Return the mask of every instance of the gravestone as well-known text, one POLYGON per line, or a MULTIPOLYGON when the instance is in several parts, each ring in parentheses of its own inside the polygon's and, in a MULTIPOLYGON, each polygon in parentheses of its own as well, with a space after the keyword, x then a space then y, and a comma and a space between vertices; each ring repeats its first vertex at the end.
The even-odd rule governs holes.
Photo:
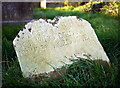
POLYGON ((25 77, 29 77, 35 74, 49 73, 54 71, 54 70, 51 66, 55 67, 56 68, 61 68, 64 64, 64 63, 68 64, 72 64, 72 63, 69 58, 74 59, 76 59, 74 55, 85 58, 86 55, 93 59, 94 60, 101 59, 105 61, 109 62, 109 60, 95 33, 93 28, 92 28, 90 23, 83 19, 79 18, 75 16, 70 16, 68 17, 57 17, 53 19, 55 20, 45 19, 41 19, 27 23, 23 29, 21 30, 20 31, 16 37, 13 42, 14 47, 19 61, 21 69, 25 77))
POLYGON ((64 3, 62 2, 56 3, 52 2, 54 3, 46 3, 46 7, 49 8, 63 7, 64 5, 64 3))
POLYGON ((28 20, 33 19, 33 6, 34 6, 32 2, 3 2, 2 5, 2 20, 5 21, 15 21, 24 20, 28 20))
POLYGON ((34 8, 40 8, 40 2, 34 2, 34 8))
POLYGON ((75 7, 79 6, 78 3, 79 2, 68 2, 69 7, 70 6, 74 6, 75 7))

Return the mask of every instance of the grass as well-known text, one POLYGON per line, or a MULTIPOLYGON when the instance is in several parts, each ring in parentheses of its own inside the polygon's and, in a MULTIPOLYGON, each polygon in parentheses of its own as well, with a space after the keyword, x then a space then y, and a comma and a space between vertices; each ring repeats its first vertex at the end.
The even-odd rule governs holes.
POLYGON ((11 58, 15 58, 16 56, 13 46, 13 43, 12 42, 14 38, 15 38, 19 31, 19 30, 23 28, 24 24, 3 24, 2 27, 3 25, 2 30, 3 28, 2 33, 2 57, 3 61, 5 59, 11 58))
POLYGON ((100 64, 100 61, 94 62, 89 59, 87 60, 85 60, 79 57, 76 58, 79 58, 75 60, 73 64, 68 66, 69 68, 66 72, 66 74, 58 73, 61 75, 61 79, 47 78, 45 77, 44 79, 46 80, 41 81, 42 78, 40 77, 35 80, 25 79, 22 75, 22 73, 19 66, 18 60, 17 60, 15 52, 13 48, 12 42, 15 37, 24 24, 14 25, 3 24, 2 33, 2 62, 3 70, 2 68, 3 74, 3 79, 2 77, 3 86, 20 86, 18 87, 25 86, 33 87, 46 86, 52 87, 56 86, 60 88, 65 86, 70 87, 82 86, 87 87, 87 86, 106 87, 110 86, 113 87, 118 87, 120 82, 118 78, 119 76, 120 78, 119 72, 120 72, 119 68, 120 64, 120 58, 119 60, 120 54, 120 45, 118 33, 119 33, 119 18, 114 16, 114 17, 107 15, 103 13, 97 13, 93 14, 91 13, 87 13, 75 11, 66 11, 51 9, 43 9, 35 8, 34 11, 34 19, 45 18, 53 19, 56 16, 77 16, 86 20, 90 22, 95 31, 97 35, 99 40, 104 48, 111 62, 111 63, 109 66, 108 64, 104 62, 104 64, 100 64))

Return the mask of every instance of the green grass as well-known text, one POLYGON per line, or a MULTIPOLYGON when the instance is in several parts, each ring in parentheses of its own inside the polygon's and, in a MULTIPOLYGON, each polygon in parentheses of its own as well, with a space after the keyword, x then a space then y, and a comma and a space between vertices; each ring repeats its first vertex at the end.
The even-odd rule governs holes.
POLYGON ((87 13, 75 11, 64 11, 60 10, 60 11, 53 9, 43 9, 35 8, 34 11, 34 19, 45 18, 53 19, 56 16, 77 16, 86 20, 90 22, 95 31, 97 35, 99 40, 104 48, 111 62, 111 65, 106 64, 102 64, 98 63, 101 61, 98 61, 97 65, 96 63, 90 60, 85 60, 81 58, 78 57, 78 58, 73 64, 69 66, 69 70, 66 71, 66 74, 63 74, 59 72, 62 77, 61 76, 61 81, 60 79, 48 78, 43 78, 46 80, 42 81, 39 80, 43 79, 40 77, 35 80, 31 81, 23 77, 19 65, 12 43, 13 40, 19 31, 23 26, 25 24, 19 25, 12 25, 4 24, 2 30, 2 52, 3 78, 3 86, 27 86, 31 87, 46 86, 52 87, 56 86, 61 87, 65 86, 69 87, 84 86, 90 86, 105 87, 110 86, 114 87, 118 87, 120 82, 118 78, 120 77, 119 72, 120 72, 119 68, 120 64, 120 58, 119 60, 120 54, 120 45, 118 33, 119 33, 119 18, 114 16, 114 17, 107 15, 106 15, 103 13, 97 13, 93 14, 91 13, 87 13))
POLYGON ((15 58, 16 56, 13 46, 13 42, 12 42, 14 38, 15 38, 19 31, 19 30, 23 28, 24 24, 3 24, 2 27, 2 58, 3 60, 8 59, 15 58))

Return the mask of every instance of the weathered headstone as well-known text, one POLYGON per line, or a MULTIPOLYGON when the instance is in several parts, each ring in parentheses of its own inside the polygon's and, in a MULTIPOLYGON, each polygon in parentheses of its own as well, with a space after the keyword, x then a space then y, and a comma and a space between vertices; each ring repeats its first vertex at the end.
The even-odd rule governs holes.
POLYGON ((32 21, 25 25, 25 27, 20 31, 16 37, 13 42, 16 52, 20 65, 22 71, 26 78, 34 74, 48 73, 54 71, 54 69, 49 65, 51 65, 56 68, 59 68, 63 66, 65 64, 63 63, 69 64, 73 63, 68 59, 70 58, 77 59, 73 57, 75 53, 77 56, 84 57, 85 54, 90 56, 93 60, 100 59, 104 60, 108 62, 109 62, 109 60, 100 43, 95 33, 93 28, 91 27, 90 23, 83 19, 79 18, 78 18, 75 16, 70 16, 68 17, 57 17, 53 19, 55 20, 45 19, 40 19, 36 21, 32 21))
POLYGON ((5 21, 13 21, 28 20, 33 19, 33 6, 34 6, 32 2, 3 2, 2 5, 2 20, 5 21))
POLYGON ((49 8, 63 7, 64 5, 64 3, 62 2, 56 3, 52 2, 54 3, 46 3, 46 7, 49 8))
POLYGON ((78 3, 79 2, 69 2, 68 5, 70 6, 74 6, 75 7, 79 6, 78 3))
POLYGON ((34 2, 34 8, 40 8, 40 2, 34 2))

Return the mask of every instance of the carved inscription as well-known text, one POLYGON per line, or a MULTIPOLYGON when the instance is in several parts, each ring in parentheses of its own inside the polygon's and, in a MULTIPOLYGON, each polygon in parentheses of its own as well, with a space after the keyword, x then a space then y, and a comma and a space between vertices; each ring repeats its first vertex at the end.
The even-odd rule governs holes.
POLYGON ((61 68, 64 64, 64 63, 68 64, 72 64, 72 63, 69 59, 69 58, 74 59, 76 59, 74 56, 74 54, 81 57, 86 56, 82 54, 86 54, 94 58, 92 59, 100 59, 105 60, 109 62, 109 60, 103 48, 98 40, 93 28, 91 27, 90 23, 85 20, 78 18, 74 16, 70 16, 68 17, 57 17, 53 19, 55 20, 45 19, 41 19, 27 23, 24 28, 20 31, 16 37, 13 42, 14 46, 20 65, 22 71, 24 76, 27 77, 31 76, 31 75, 43 73, 48 73, 55 70, 49 65, 51 65, 56 68, 61 68), (64 58, 67 57, 69 57, 68 58, 64 58))

